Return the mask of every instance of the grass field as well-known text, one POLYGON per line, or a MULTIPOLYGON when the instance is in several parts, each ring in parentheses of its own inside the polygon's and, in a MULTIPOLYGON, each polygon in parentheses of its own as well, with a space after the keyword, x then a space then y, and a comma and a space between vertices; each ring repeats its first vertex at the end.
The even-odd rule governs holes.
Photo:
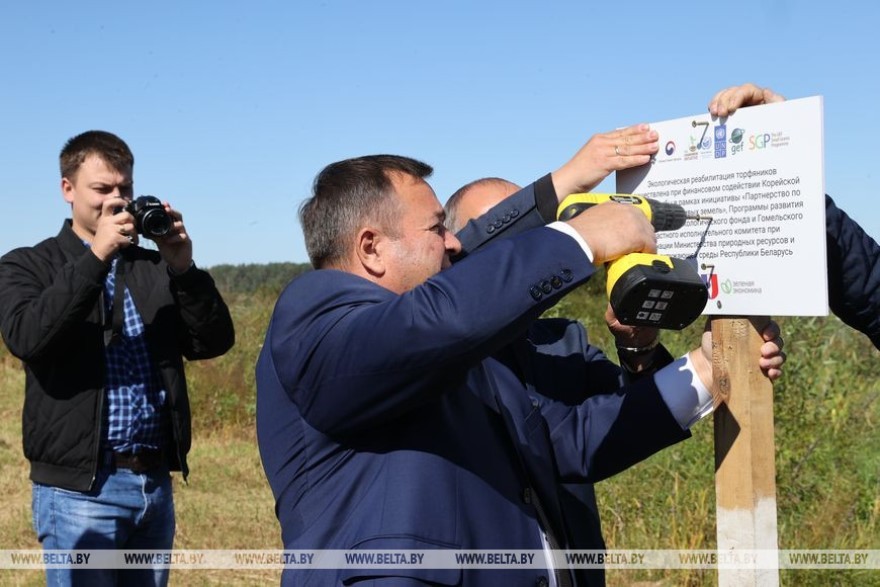
MULTIPOLYGON (((833 318, 781 318, 789 359, 783 380, 775 385, 776 458, 779 542, 782 549, 880 549, 880 354, 868 341, 833 318)), ((194 445, 190 456, 191 476, 187 485, 175 476, 175 496, 178 520, 175 547, 185 549, 276 549, 281 547, 271 494, 262 473, 253 432, 254 399, 253 368, 273 301, 273 295, 227 296, 237 328, 237 346, 224 357, 187 366, 194 417, 194 445)), ((694 437, 596 486, 608 548, 633 549, 714 549, 715 533, 712 422, 710 418, 694 427, 694 437)), ((6 501, 0 512, 0 549, 38 549, 31 527, 30 496, 27 465, 21 453, 20 416, 24 376, 19 363, 0 345, 0 490, 6 501)), ((716 585, 715 571, 656 570, 613 571, 608 572, 608 585, 716 585)), ((172 571, 172 585, 276 585, 280 571, 172 571)), ((781 571, 782 585, 880 585, 880 571, 781 571)), ((575 293, 554 310, 561 315, 581 317, 599 346, 611 347, 601 319, 602 298, 575 293)), ((41 571, 0 571, 0 585, 41 585, 44 580, 41 571)), ((674 354, 686 351, 697 338, 697 325, 678 333, 664 333, 663 340, 674 354)))
MULTIPOLYGON (((262 472, 252 428, 211 428, 194 418, 195 443, 188 459, 192 470, 188 485, 178 475, 174 476, 177 523, 175 547, 185 549, 281 549, 279 529, 274 513, 272 496, 262 472)), ((31 495, 27 464, 21 453, 20 406, 23 389, 23 371, 7 357, 0 372, 0 488, 5 502, 0 511, 0 549, 39 549, 31 524, 31 495)), ((171 585, 256 585, 277 584, 281 571, 215 570, 171 571, 171 585)), ((0 585, 43 585, 45 581, 42 571, 18 571, 0 570, 0 585)))

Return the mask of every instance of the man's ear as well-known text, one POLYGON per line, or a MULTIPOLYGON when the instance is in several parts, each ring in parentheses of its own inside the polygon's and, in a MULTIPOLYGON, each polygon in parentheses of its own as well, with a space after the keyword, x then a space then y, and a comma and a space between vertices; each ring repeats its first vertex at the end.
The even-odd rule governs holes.
POLYGON ((382 277, 386 271, 386 259, 383 255, 384 246, 384 242, 388 238, 380 231, 370 227, 364 227, 358 233, 356 239, 356 252, 358 260, 365 271, 370 275, 376 277, 382 277))
POLYGON ((73 184, 68 178, 64 177, 61 181, 61 189, 62 195, 65 201, 69 203, 73 203, 74 199, 74 193, 75 189, 73 184))

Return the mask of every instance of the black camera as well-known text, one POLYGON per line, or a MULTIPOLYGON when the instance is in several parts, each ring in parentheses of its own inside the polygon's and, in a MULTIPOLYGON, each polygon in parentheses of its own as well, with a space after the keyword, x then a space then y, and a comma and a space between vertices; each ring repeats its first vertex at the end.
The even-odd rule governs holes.
POLYGON ((124 209, 135 217, 135 228, 138 233, 149 238, 160 238, 169 232, 172 226, 172 221, 161 202, 157 197, 150 195, 142 195, 131 201, 124 209))

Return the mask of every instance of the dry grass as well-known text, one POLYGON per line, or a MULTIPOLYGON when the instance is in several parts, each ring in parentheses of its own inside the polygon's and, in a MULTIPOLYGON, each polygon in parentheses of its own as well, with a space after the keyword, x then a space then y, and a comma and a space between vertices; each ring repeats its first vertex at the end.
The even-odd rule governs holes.
MULTIPOLYGON (((189 458, 191 473, 188 484, 184 484, 179 474, 174 475, 177 528, 175 547, 185 549, 281 549, 279 527, 274 514, 272 497, 263 475, 252 431, 200 430, 197 420, 194 446, 189 458)), ((0 360, 0 495, 4 495, 5 507, 0 508, 0 549, 40 549, 32 528, 29 468, 21 452, 21 401, 24 383, 23 373, 17 362, 4 355, 0 360)), ((171 570, 171 585, 262 585, 279 583, 280 570, 171 570)), ((42 571, 20 571, 0 570, 0 585, 41 585, 46 582, 42 571)))

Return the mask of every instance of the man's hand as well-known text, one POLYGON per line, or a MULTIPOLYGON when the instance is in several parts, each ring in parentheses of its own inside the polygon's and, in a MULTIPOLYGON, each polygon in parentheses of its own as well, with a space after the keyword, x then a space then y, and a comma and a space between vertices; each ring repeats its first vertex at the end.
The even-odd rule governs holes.
POLYGON ((761 354, 759 361, 759 365, 763 373, 771 380, 776 380, 782 376, 782 369, 787 357, 783 350, 784 342, 778 324, 771 320, 762 332, 762 338, 765 342, 762 345, 760 350, 761 354))
POLYGON ((607 327, 615 339, 616 346, 620 347, 637 348, 641 348, 648 347, 656 341, 659 335, 659 329, 645 326, 634 326, 624 325, 619 322, 610 304, 608 304, 605 313, 605 319, 607 327))
POLYGON ((624 325, 619 322, 610 304, 608 304, 605 314, 606 325, 614 337, 621 366, 625 366, 631 373, 639 373, 651 367, 654 362, 655 352, 658 343, 659 329, 645 326, 634 326, 624 325))
POLYGON ((653 227, 641 210, 635 206, 608 201, 590 208, 566 222, 579 233, 589 246, 593 254, 593 264, 599 265, 633 252, 656 253, 656 236, 653 227))
POLYGON ((572 193, 589 192, 594 188, 612 172, 646 164, 659 149, 658 134, 645 123, 622 129, 595 135, 576 153, 572 159, 551 175, 559 202, 572 193))
POLYGON ((91 251, 102 261, 109 264, 116 252, 121 249, 137 243, 137 237, 134 224, 134 217, 124 209, 128 202, 122 198, 115 197, 105 200, 102 204, 101 215, 98 219, 94 238, 91 244, 91 251))
MULTIPOLYGON (((761 332, 761 336, 764 341, 760 349, 760 356, 758 360, 758 364, 765 376, 774 381, 782 376, 782 368, 787 358, 783 350, 784 342, 778 324, 772 319, 761 332)), ((690 356, 695 369, 706 387, 711 390, 713 378, 712 367, 712 337, 709 319, 707 321, 701 340, 701 347, 691 351, 690 356)))
POLYGON ((785 101, 784 97, 768 88, 761 88, 751 83, 747 83, 740 86, 730 87, 720 91, 710 100, 708 108, 712 116, 725 117, 731 115, 740 107, 744 107, 785 101))
POLYGON ((167 201, 162 203, 172 222, 172 226, 167 234, 155 240, 159 251, 165 261, 174 273, 182 273, 189 269, 192 263, 192 242, 186 231, 181 213, 173 209, 167 201))

